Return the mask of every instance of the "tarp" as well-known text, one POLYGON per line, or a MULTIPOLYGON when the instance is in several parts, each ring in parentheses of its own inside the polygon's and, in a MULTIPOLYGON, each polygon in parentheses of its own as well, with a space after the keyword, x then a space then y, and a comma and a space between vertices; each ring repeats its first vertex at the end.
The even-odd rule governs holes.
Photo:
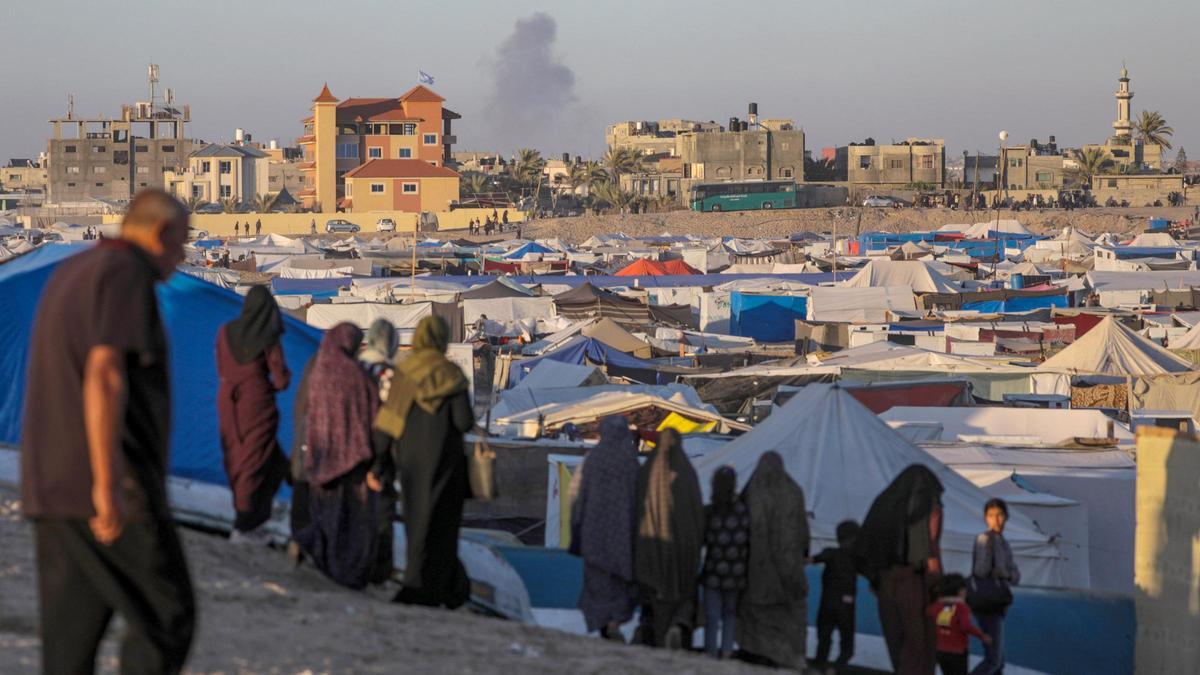
POLYGON ((809 310, 807 319, 811 321, 822 321, 864 323, 880 323, 889 321, 888 312, 916 312, 916 305, 912 289, 907 286, 892 287, 816 287, 810 290, 809 310))
POLYGON ((651 358, 653 354, 651 345, 644 341, 637 338, 611 319, 601 318, 584 326, 580 332, 584 336, 596 339, 622 352, 641 358, 651 358))
POLYGON ((762 342, 792 342, 795 338, 795 320, 806 318, 808 309, 808 298, 804 296, 749 294, 734 290, 730 298, 731 319, 730 326, 730 335, 752 338, 762 342))
POLYGON ((655 364, 628 355, 596 339, 579 336, 572 339, 553 351, 532 359, 513 362, 509 375, 508 387, 514 387, 543 360, 551 360, 575 364, 591 363, 605 366, 609 373, 624 376, 637 381, 649 384, 662 384, 673 381, 676 376, 672 373, 662 373, 655 364))
POLYGON ((647 305, 600 289, 588 283, 554 296, 554 301, 560 314, 569 319, 576 320, 592 317, 606 317, 625 325, 639 326, 650 322, 650 314, 647 305))
POLYGON ((505 277, 500 277, 488 283, 475 287, 460 294, 460 300, 477 300, 503 298, 532 297, 534 292, 524 286, 505 277))
POLYGON ((698 422, 685 417, 675 412, 670 412, 657 427, 657 431, 662 431, 666 429, 674 429, 682 435, 697 433, 707 433, 713 431, 718 425, 717 421, 698 422))
POLYGON ((1113 436, 1118 442, 1131 443, 1134 435, 1126 425, 1112 420, 1099 410, 1079 409, 1051 409, 992 407, 914 407, 900 405, 880 414, 881 420, 898 422, 936 422, 943 428, 941 440, 956 441, 962 436, 1020 436, 1028 443, 1055 445, 1071 442, 1078 438, 1092 439, 1109 437, 1109 424, 1113 426, 1113 436))
POLYGON ((1191 364, 1144 338, 1109 316, 1073 343, 1041 364, 1038 371, 1080 374, 1137 375, 1192 371, 1191 364))
POLYGON ((876 259, 869 262, 851 278, 840 285, 846 288, 888 287, 907 286, 917 293, 953 293, 961 290, 960 285, 945 277, 923 261, 909 260, 882 260, 876 259))
POLYGON ((327 329, 343 322, 350 322, 365 330, 378 318, 388 319, 396 328, 414 328, 421 319, 433 314, 432 303, 424 302, 410 304, 374 303, 324 303, 311 305, 307 312, 307 323, 316 328, 327 329))
POLYGON ((846 386, 846 390, 860 403, 873 412, 878 414, 902 405, 911 406, 937 406, 970 405, 974 402, 971 397, 969 379, 964 378, 951 380, 922 382, 906 382, 860 386, 846 386))
MULTIPOLYGON (((918 462, 934 471, 945 488, 942 546, 942 562, 948 571, 968 573, 975 536, 983 530, 982 515, 988 496, 970 482, 900 436, 840 387, 813 383, 751 431, 720 448, 694 461, 703 489, 707 494, 713 472, 728 464, 736 470, 740 486, 750 478, 759 459, 767 450, 781 453, 787 471, 804 490, 814 542, 813 551, 836 543, 836 525, 849 518, 862 522, 873 500, 905 467, 918 462)), ((1022 574, 1022 584, 1056 587, 1081 585, 1065 577, 1062 556, 1052 539, 1019 509, 1012 508, 1005 534, 1022 574)))
POLYGON ((555 315, 555 306, 553 298, 544 297, 517 296, 519 297, 500 297, 488 299, 464 299, 461 304, 464 324, 473 325, 483 314, 492 321, 505 322, 520 321, 530 319, 548 318, 555 315))
POLYGON ((272 277, 271 282, 271 290, 274 295, 309 295, 315 298, 327 298, 337 296, 340 288, 351 286, 351 277, 320 279, 291 279, 280 277, 272 277))
POLYGON ((529 242, 502 256, 507 260, 521 260, 528 256, 532 256, 536 257, 545 254, 553 254, 558 253, 554 250, 536 242, 529 242))
MULTIPOLYGON (((158 294, 170 352, 172 401, 171 472, 175 476, 222 485, 226 485, 215 407, 218 380, 215 362, 215 342, 219 326, 239 316, 243 300, 237 294, 185 274, 175 274, 167 283, 160 285, 158 294)), ((0 327, 0 443, 19 445, 29 346, 38 297, 60 260, 87 249, 87 245, 49 245, 0 265, 0 315, 5 317, 0 327)), ((293 375, 293 385, 277 397, 280 414, 279 440, 285 449, 291 448, 293 395, 305 362, 315 353, 321 333, 285 315, 282 343, 287 364, 293 375)))

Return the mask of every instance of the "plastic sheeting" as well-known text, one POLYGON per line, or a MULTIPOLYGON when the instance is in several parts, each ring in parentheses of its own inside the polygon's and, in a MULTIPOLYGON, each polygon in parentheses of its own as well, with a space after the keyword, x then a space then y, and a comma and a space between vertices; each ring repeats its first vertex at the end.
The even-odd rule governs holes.
POLYGON ((1142 337, 1109 316, 1070 345, 1044 362, 1037 370, 1048 372, 1123 375, 1142 375, 1191 371, 1193 365, 1142 337))
POLYGON ((500 298, 462 300, 463 324, 472 325, 484 314, 492 321, 507 322, 519 321, 530 319, 548 318, 556 314, 554 299, 549 297, 504 297, 500 298))
MULTIPOLYGON (((159 286, 159 299, 170 352, 172 400, 172 421, 170 470, 172 475, 219 485, 226 485, 215 407, 218 380, 215 363, 215 341, 219 327, 239 315, 243 300, 237 294, 184 274, 175 274, 168 282, 159 286)), ((38 298, 59 261, 87 249, 82 245, 51 245, 0 265, 0 313, 6 320, 0 323, 0 438, 0 443, 19 445, 29 345, 38 298)), ((282 340, 287 365, 293 374, 293 386, 276 397, 281 416, 278 438, 285 449, 291 448, 293 396, 300 372, 319 344, 320 332, 284 315, 285 329, 282 340)))
MULTIPOLYGON (((694 461, 703 488, 707 494, 712 474, 726 464, 736 469, 740 486, 748 480, 763 453, 774 450, 782 454, 787 471, 804 490, 816 550, 835 543, 835 526, 846 518, 862 521, 874 499, 905 467, 915 463, 926 465, 937 474, 945 489, 943 496, 944 516, 942 543, 943 562, 946 570, 963 573, 969 571, 974 537, 985 528, 981 518, 988 495, 921 449, 905 440, 838 386, 815 384, 808 386, 749 433, 694 461)), ((1041 532, 1029 517, 1014 507, 1005 533, 1021 571, 1023 584, 1054 587, 1079 586, 1078 580, 1066 578, 1062 556, 1048 534, 1041 532)))
POLYGON ((735 290, 730 297, 730 309, 731 313, 730 334, 734 336, 752 338, 761 342, 792 342, 795 338, 795 320, 806 318, 808 306, 808 298, 803 296, 746 294, 735 290))
POLYGON ((880 323, 889 321, 888 312, 916 312, 916 305, 912 289, 906 285, 897 287, 860 287, 842 288, 818 287, 811 289, 808 315, 807 319, 813 321, 849 322, 856 323, 880 323))
POLYGON ((369 328, 372 322, 379 318, 387 319, 397 328, 415 328, 420 319, 433 314, 432 303, 421 302, 410 304, 356 303, 332 304, 315 304, 309 307, 307 313, 307 323, 316 328, 327 329, 343 322, 350 322, 365 330, 369 328))
MULTIPOLYGON (((1099 410, 1046 409, 995 407, 931 407, 899 406, 880 414, 881 420, 898 422, 935 422, 942 426, 941 440, 956 441, 961 436, 1016 436, 1036 438, 1040 444, 1056 445, 1082 438, 1109 438, 1109 424, 1113 425, 1112 436, 1120 442, 1132 443, 1133 434, 1126 425, 1114 421, 1099 410)), ((1131 459, 1125 466, 1133 466, 1131 459)))
POLYGON ((948 279, 924 262, 915 261, 871 260, 856 275, 840 285, 845 288, 890 287, 908 286, 915 293, 953 293, 961 290, 960 285, 948 279))
POLYGON ((616 374, 649 384, 662 384, 675 380, 675 374, 659 372, 655 364, 628 355, 596 339, 578 335, 557 349, 536 358, 513 362, 509 375, 508 387, 514 387, 534 368, 544 359, 576 364, 592 363, 607 366, 609 374, 616 374))

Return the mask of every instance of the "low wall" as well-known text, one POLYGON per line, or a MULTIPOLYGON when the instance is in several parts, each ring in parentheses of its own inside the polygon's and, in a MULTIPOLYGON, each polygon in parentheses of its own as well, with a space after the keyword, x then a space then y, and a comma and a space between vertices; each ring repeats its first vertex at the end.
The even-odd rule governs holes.
MULTIPOLYGON (((395 221, 398 232, 411 232, 414 228, 419 214, 411 212, 380 211, 359 213, 308 213, 286 214, 273 213, 207 214, 192 214, 191 226, 215 236, 229 236, 234 234, 234 222, 239 223, 242 228, 262 220, 262 234, 301 235, 310 234, 312 224, 315 219, 318 234, 325 234, 325 225, 328 220, 341 219, 358 224, 362 233, 372 233, 377 231, 376 223, 383 218, 391 218, 395 221)), ((482 221, 491 215, 493 209, 458 209, 453 211, 437 213, 439 231, 467 230, 469 221, 475 219, 482 221)), ((514 209, 508 209, 509 223, 524 221, 524 213, 514 209)), ((119 223, 121 215, 105 216, 104 223, 119 223)))

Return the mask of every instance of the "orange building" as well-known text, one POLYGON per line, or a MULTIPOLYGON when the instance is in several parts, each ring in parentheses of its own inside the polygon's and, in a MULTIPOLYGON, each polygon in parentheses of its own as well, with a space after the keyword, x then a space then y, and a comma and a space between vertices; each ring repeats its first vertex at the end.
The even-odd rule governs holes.
POLYGON ((443 166, 436 166, 427 161, 412 159, 372 159, 344 174, 345 194, 343 200, 348 210, 356 212, 395 210, 409 212, 429 211, 434 212, 449 210, 449 203, 459 198, 459 174, 443 166))
MULTIPOLYGON (((443 106, 444 99, 424 85, 416 86, 397 98, 349 98, 339 102, 326 85, 313 101, 312 116, 304 120, 304 135, 296 140, 305 153, 301 168, 305 176, 305 187, 298 195, 304 206, 326 212, 344 209, 365 210, 365 202, 374 203, 382 199, 362 199, 357 206, 347 199, 346 176, 374 160, 406 160, 378 164, 371 170, 372 178, 391 184, 391 179, 412 181, 439 180, 438 184, 429 188, 430 194, 443 195, 448 176, 440 173, 436 176, 422 176, 420 171, 413 168, 412 162, 419 161, 442 169, 451 159, 451 149, 456 139, 451 132, 451 122, 462 117, 443 106), (379 176, 384 167, 404 172, 405 175, 379 176)), ((413 203, 413 192, 401 193, 399 203, 413 203)), ((454 192, 452 199, 457 199, 457 174, 446 168, 446 173, 453 174, 454 192)), ((437 210, 444 210, 448 204, 442 204, 437 210)))

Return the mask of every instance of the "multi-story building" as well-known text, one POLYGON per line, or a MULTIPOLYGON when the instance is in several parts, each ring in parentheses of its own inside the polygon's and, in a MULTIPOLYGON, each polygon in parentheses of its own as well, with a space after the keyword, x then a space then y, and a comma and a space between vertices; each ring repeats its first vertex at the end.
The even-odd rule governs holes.
POLYGON ((48 176, 46 168, 39 161, 30 159, 10 159, 7 165, 0 170, 0 189, 9 192, 21 192, 44 193, 47 187, 48 176))
POLYGON ((187 169, 180 172, 168 172, 163 175, 167 190, 182 200, 190 198, 211 202, 232 199, 239 203, 253 205, 256 197, 269 195, 269 159, 266 153, 252 146, 240 144, 209 144, 194 152, 189 156, 187 169))
POLYGON ((444 167, 452 162, 451 149, 456 140, 451 131, 451 122, 461 116, 443 106, 444 98, 421 84, 395 98, 349 98, 339 101, 326 85, 313 101, 312 116, 304 120, 304 135, 297 139, 305 154, 300 168, 306 175, 304 188, 297 195, 306 207, 328 212, 353 206, 353 200, 347 200, 345 178, 348 173, 373 160, 390 160, 377 165, 369 172, 376 179, 386 178, 421 182, 427 177, 415 175, 409 162, 391 160, 418 160, 434 167, 444 167), (405 170, 409 175, 383 176, 373 175, 385 169, 405 170))
POLYGON ((682 163, 682 178, 681 189, 685 192, 690 185, 699 182, 790 179, 802 183, 805 157, 804 132, 789 122, 774 130, 767 128, 750 128, 743 122, 736 130, 714 133, 685 133, 678 138, 678 155, 682 163))
POLYGON ((453 201, 459 199, 460 179, 458 173, 443 166, 437 166, 428 161, 413 159, 372 159, 344 174, 345 196, 350 211, 359 212, 375 211, 434 212, 447 211, 453 201))
MULTIPOLYGON (((846 179, 851 188, 885 189, 902 189, 920 185, 936 188, 945 187, 945 148, 943 139, 910 138, 902 142, 889 144, 876 144, 871 138, 861 144, 851 144, 845 148, 844 163, 846 179)), ((840 148, 836 159, 842 159, 840 148)))
POLYGON ((48 200, 54 204, 94 200, 127 201, 140 189, 150 187, 164 188, 164 172, 185 170, 194 142, 185 136, 185 125, 190 122, 190 106, 175 104, 169 88, 163 100, 157 100, 155 89, 158 79, 158 68, 152 65, 150 69, 150 100, 122 106, 119 118, 77 118, 71 110, 66 117, 51 119, 52 135, 48 142, 48 200))
POLYGON ((607 126, 605 134, 606 144, 609 149, 624 148, 633 148, 645 155, 675 156, 678 149, 676 140, 681 134, 711 132, 724 130, 715 122, 700 122, 682 119, 666 119, 654 121, 626 121, 607 126))

